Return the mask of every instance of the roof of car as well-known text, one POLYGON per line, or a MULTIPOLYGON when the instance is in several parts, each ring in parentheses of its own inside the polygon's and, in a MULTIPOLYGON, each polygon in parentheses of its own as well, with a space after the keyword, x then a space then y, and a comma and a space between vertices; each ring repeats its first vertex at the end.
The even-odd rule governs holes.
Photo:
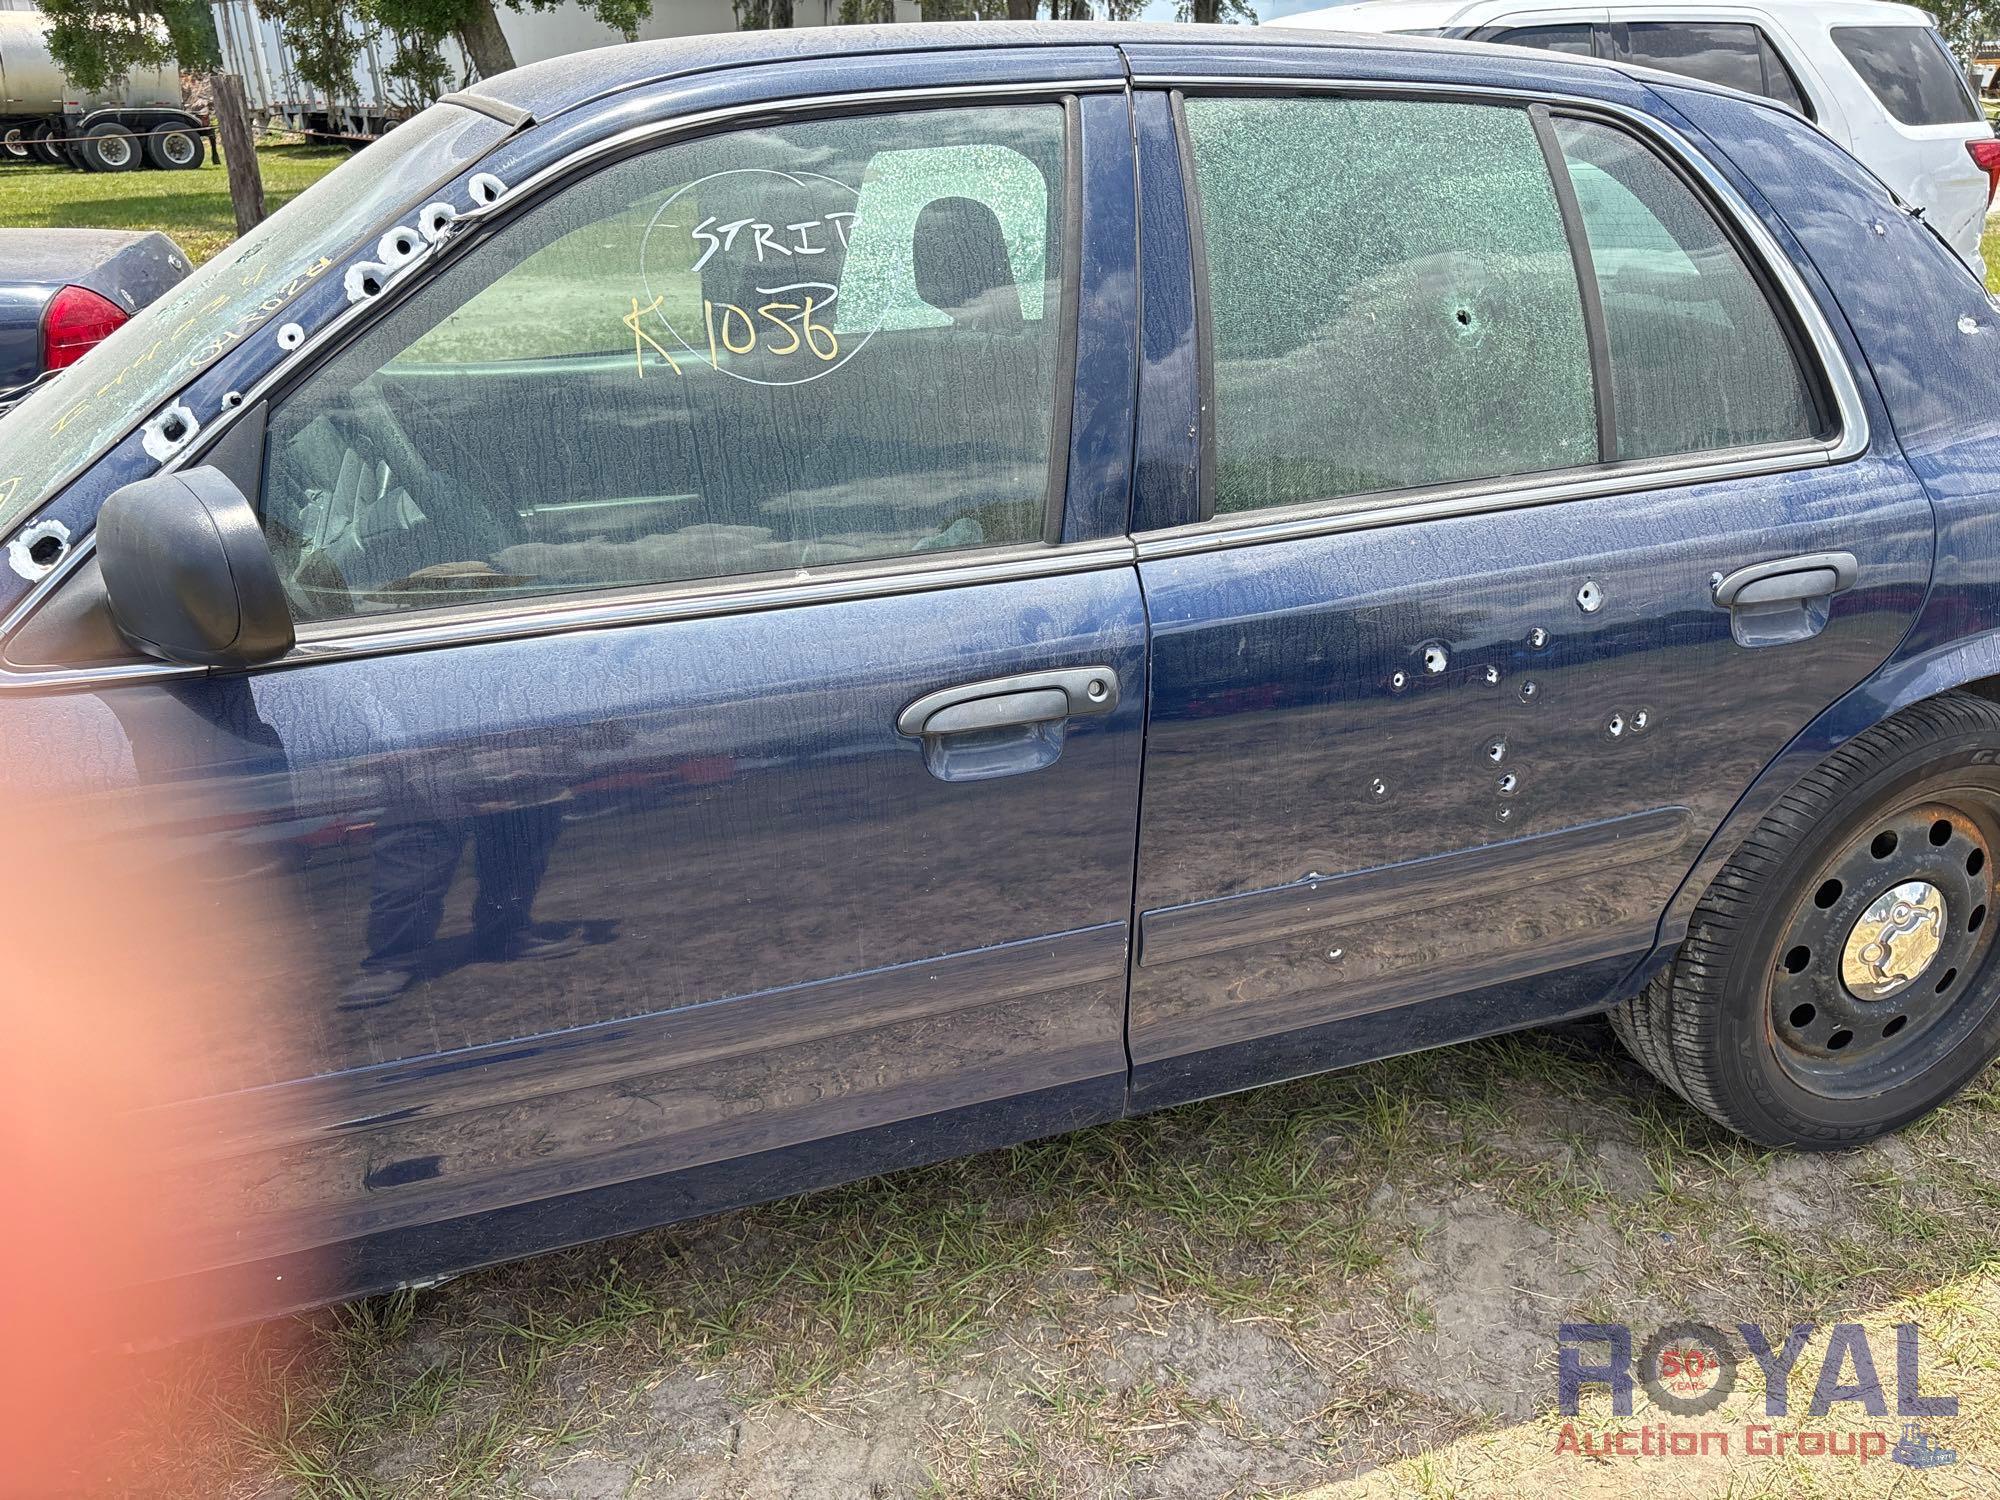
POLYGON ((1119 22, 1007 22, 995 21, 823 27, 745 31, 640 42, 567 54, 479 81, 461 95, 475 95, 545 118, 614 92, 699 72, 791 61, 808 61, 847 56, 1001 48, 1114 46, 1120 44, 1253 47, 1285 44, 1369 49, 1464 46, 1469 44, 1416 37, 1285 31, 1283 23, 1255 27, 1119 22))

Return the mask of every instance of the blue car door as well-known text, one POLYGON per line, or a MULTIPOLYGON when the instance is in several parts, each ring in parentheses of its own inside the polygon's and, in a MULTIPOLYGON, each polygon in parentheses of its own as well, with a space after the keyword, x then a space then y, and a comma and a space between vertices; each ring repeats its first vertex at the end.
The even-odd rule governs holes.
MULTIPOLYGON (((264 439, 234 445, 299 618, 299 649, 269 669, 151 682, 143 666, 36 701, 37 745, 67 745, 73 772, 112 794, 172 781, 201 802, 135 798, 173 848, 223 849, 295 913, 267 1032, 220 1037, 202 1093, 158 1117, 197 1152, 222 1119, 256 1186, 204 1263, 269 1266, 274 1301, 302 1303, 1115 1115, 1125 1099, 1124 999, 1144 696, 1144 615, 1125 530, 1133 407, 1136 225, 1129 111, 1115 52, 1072 48, 1036 59, 1033 85, 994 83, 1000 67, 931 61, 920 100, 836 99, 775 109, 742 83, 743 107, 638 141, 532 193, 252 414, 264 439)), ((606 132, 644 115, 624 100, 606 132)))
POLYGON ((1398 79, 1367 53, 1342 53, 1345 87, 1246 76, 1324 70, 1325 54, 1196 68, 1169 49, 1132 48, 1145 192, 1145 355, 1136 513, 1153 652, 1130 1029, 1136 1099, 1157 1103, 1600 1007, 1651 952, 1669 899, 1736 798, 1797 731, 1883 660, 1906 630, 1928 580, 1933 524, 1838 314, 1712 168, 1627 104, 1647 102, 1639 84, 1547 64, 1545 103, 1520 96, 1540 63, 1504 74, 1398 79))

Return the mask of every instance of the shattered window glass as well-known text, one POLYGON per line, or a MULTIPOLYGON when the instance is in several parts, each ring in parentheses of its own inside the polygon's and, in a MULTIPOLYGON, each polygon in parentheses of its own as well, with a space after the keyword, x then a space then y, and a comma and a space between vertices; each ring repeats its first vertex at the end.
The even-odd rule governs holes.
POLYGON ((273 412, 265 489, 265 524, 301 619, 325 619, 504 597, 797 570, 1042 539, 1050 471, 1062 288, 1064 111, 1051 104, 860 116, 742 131, 666 147, 608 168, 540 205, 444 271, 273 412))
POLYGON ((1232 512, 1451 482, 1538 473, 1597 461, 1595 400, 1582 300, 1549 173, 1527 113, 1504 106, 1378 99, 1209 99, 1186 101, 1204 231, 1214 363, 1216 511, 1232 512))
POLYGON ((1687 185, 1638 140, 1611 126, 1560 117, 1554 122, 1575 190, 1602 299, 1610 357, 1618 459, 1637 459, 1810 439, 1820 422, 1810 388, 1779 318, 1728 237, 1687 185))

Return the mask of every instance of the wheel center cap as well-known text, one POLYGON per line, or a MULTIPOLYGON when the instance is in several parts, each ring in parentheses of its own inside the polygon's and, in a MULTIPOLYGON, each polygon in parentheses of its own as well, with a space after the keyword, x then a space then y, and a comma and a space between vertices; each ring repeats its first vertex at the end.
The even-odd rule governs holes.
POLYGON ((1842 957, 1842 980, 1851 993, 1863 1000, 1882 1000, 1900 991, 1922 974, 1935 958, 1946 934, 1948 914, 1943 892, 1926 881, 1908 881, 1881 893, 1856 921, 1847 938, 1842 957))

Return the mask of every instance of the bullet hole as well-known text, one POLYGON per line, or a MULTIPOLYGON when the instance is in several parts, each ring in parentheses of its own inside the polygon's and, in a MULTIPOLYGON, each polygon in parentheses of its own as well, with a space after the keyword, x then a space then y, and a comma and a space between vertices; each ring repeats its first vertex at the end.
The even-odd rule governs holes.
POLYGON ((1489 685, 1497 685, 1501 679, 1501 673, 1499 667, 1490 665, 1484 669, 1483 680, 1489 685))
POLYGON ((1576 599, 1579 606, 1585 613, 1594 613, 1602 606, 1604 596, 1601 587, 1593 580, 1586 580, 1577 591, 1576 599))
POLYGON ((7 550, 10 565, 18 575, 31 581, 38 580, 51 572, 67 553, 71 533, 63 523, 53 520, 44 520, 25 527, 9 544, 7 550))
POLYGON ((141 438, 143 450, 156 461, 165 462, 192 440, 200 426, 192 412, 185 404, 177 402, 157 414, 143 426, 141 438))
POLYGON ((1981 331, 1981 326, 1977 319, 1968 313, 1959 317, 1957 324, 1958 329, 1962 334, 1971 335, 1976 334, 1981 331))
POLYGON ((244 397, 242 392, 233 390, 224 394, 220 403, 222 410, 232 410, 242 405, 244 397))
POLYGON ((1549 643, 1549 633, 1543 627, 1534 627, 1528 634, 1528 644, 1533 649, 1544 649, 1549 643))
POLYGON ((1537 696, 1539 689, 1538 684, 1533 680, 1528 680, 1523 683, 1519 691, 1519 695, 1523 702, 1531 701, 1537 696))
POLYGON ((1496 738, 1487 743, 1484 752, 1489 761, 1495 764, 1501 763, 1505 760, 1508 748, 1504 739, 1496 738))
POLYGON ((1389 788, 1386 782, 1379 776, 1371 780, 1370 789, 1371 796, 1378 800, 1385 798, 1388 794, 1389 788))
POLYGON ((468 193, 473 203, 480 207, 490 206, 507 191, 502 179, 491 173, 479 173, 472 177, 468 184, 468 193))
POLYGON ((1344 950, 1338 947, 1328 950, 1327 957, 1329 961, 1339 961, 1344 955, 1344 950))
POLYGON ((1496 813, 1496 820, 1504 823, 1511 820, 1513 808, 1503 806, 1498 809, 1496 813))
POLYGON ((277 342, 282 350, 291 351, 300 347, 305 342, 305 332, 302 326, 295 322, 288 322, 277 331, 277 342))
POLYGON ((1422 658, 1425 670, 1429 675, 1438 675, 1444 672, 1448 665, 1448 655, 1443 645, 1431 644, 1423 649, 1422 658))
POLYGON ((1885 223, 1879 219, 1872 221, 1870 226, 1872 233, 1878 237, 1884 237, 1887 233, 1887 229, 1885 223))
POLYGON ((1633 714, 1630 727, 1635 734, 1644 732, 1649 728, 1652 721, 1652 717, 1649 710, 1640 709, 1633 714))
POLYGON ((1497 784, 1499 792, 1503 795, 1512 795, 1517 789, 1519 784, 1518 777, 1515 773, 1510 772, 1502 775, 1499 779, 1497 784))
POLYGON ((1454 313, 1455 320, 1461 327, 1468 328, 1472 326, 1473 318, 1469 309, 1460 306, 1454 313))
POLYGON ((1623 715, 1614 713, 1606 723, 1605 731, 1608 736, 1614 739, 1621 737, 1625 732, 1627 725, 1623 715))
POLYGON ((1399 670, 1392 673, 1389 679, 1389 685, 1392 692, 1400 693, 1407 687, 1408 679, 1406 672, 1399 670))
POLYGON ((378 258, 390 266, 398 265, 408 260, 422 248, 424 241, 416 229, 405 226, 398 226, 386 232, 378 243, 378 258))
POLYGON ((440 201, 428 204, 419 212, 418 225, 420 231, 426 239, 434 243, 443 238, 457 217, 457 211, 448 203, 440 201))
POLYGON ((374 262, 363 261, 351 266, 345 274, 343 285, 350 304, 370 299, 379 294, 386 283, 386 268, 374 262))

